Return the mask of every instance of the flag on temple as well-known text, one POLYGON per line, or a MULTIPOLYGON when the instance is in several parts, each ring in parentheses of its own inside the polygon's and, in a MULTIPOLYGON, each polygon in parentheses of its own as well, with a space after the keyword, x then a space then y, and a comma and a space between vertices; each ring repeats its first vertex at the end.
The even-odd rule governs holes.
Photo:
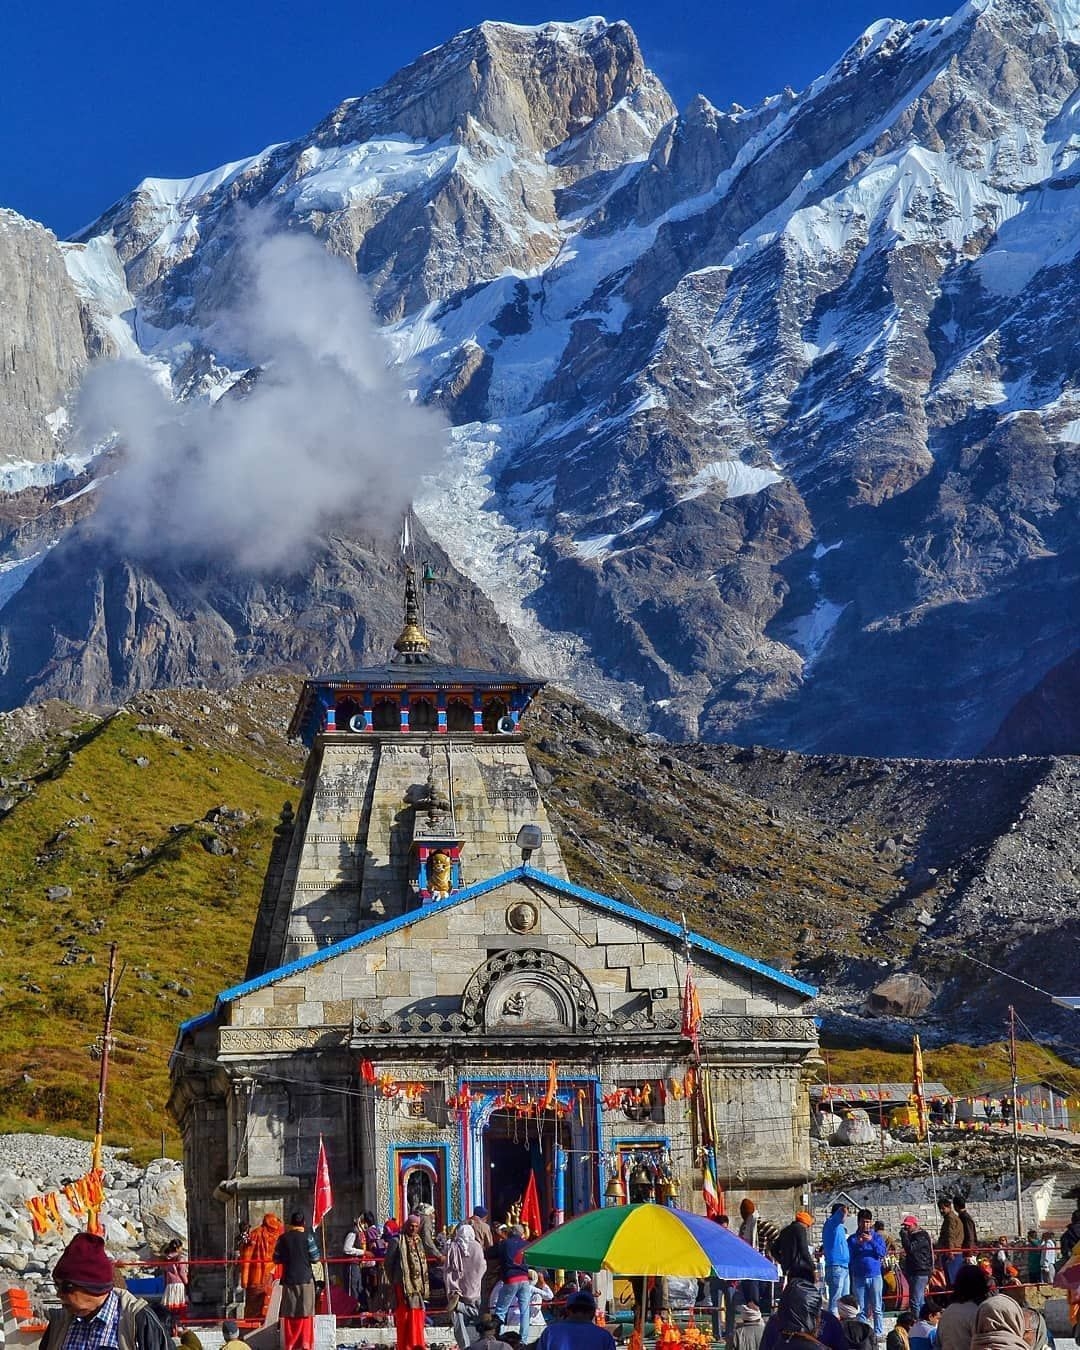
POLYGON ((543 1230, 537 1185, 534 1171, 530 1169, 528 1181, 522 1201, 520 1219, 522 1224, 527 1225, 530 1237, 534 1238, 541 1235, 543 1230))
POLYGON ((375 1068, 373 1062, 368 1059, 363 1059, 360 1064, 360 1075, 363 1082, 369 1085, 374 1085, 377 1080, 375 1068))
POLYGON ((922 1140, 926 1139, 928 1126, 926 1104, 924 1090, 924 1075, 923 1060, 919 1035, 914 1035, 912 1040, 913 1052, 913 1070, 912 1093, 916 1110, 917 1126, 917 1139, 922 1140))
POLYGON ((694 982, 689 964, 687 968, 683 1004, 681 1034, 691 1040, 696 1054, 699 1052, 699 1039, 702 1016, 700 1000, 694 982))
POLYGON ((408 552, 411 544, 411 536, 408 513, 406 513, 403 520, 400 542, 401 553, 405 556, 408 552))
POLYGON ((547 1084, 545 1093, 542 1103, 542 1109, 547 1110, 552 1109, 557 1103, 557 1061, 550 1061, 549 1066, 547 1084))
POLYGON ((710 1155, 707 1151, 703 1160, 703 1181, 702 1186, 706 1215, 710 1217, 720 1214, 721 1210, 719 1191, 714 1174, 710 1155))
POLYGON ((333 1201, 327 1156, 322 1136, 320 1136, 314 1193, 313 1226, 318 1228, 327 1213, 332 1209, 333 1201))

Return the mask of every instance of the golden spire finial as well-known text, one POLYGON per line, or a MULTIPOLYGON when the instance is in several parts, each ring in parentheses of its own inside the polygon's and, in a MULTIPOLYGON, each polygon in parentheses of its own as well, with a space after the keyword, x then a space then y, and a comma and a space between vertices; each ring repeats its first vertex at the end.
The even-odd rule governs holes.
POLYGON ((402 656, 406 664, 419 664, 429 655, 430 642, 422 627, 420 604, 413 567, 406 566, 405 576, 404 625, 401 633, 393 645, 395 650, 402 656))

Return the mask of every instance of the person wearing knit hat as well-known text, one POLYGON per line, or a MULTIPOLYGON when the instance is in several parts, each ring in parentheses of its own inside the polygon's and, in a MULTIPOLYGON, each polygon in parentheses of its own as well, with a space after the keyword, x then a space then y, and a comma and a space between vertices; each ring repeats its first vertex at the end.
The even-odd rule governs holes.
POLYGON ((105 1249, 104 1239, 95 1233, 77 1233, 54 1266, 53 1278, 61 1308, 51 1316, 38 1350, 113 1350, 169 1350, 169 1342, 164 1329, 149 1305, 126 1290, 114 1287, 114 1266, 105 1249))

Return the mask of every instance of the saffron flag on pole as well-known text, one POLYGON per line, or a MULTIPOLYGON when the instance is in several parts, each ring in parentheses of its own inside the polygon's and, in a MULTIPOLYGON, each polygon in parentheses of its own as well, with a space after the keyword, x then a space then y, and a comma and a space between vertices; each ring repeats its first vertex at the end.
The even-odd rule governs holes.
POLYGON ((553 1060, 549 1064, 548 1076, 545 1094, 542 1100, 542 1110, 552 1110, 557 1104, 557 1062, 553 1060))
POLYGON ((923 1060, 919 1035, 913 1035, 913 1055, 912 1094, 916 1110, 917 1124, 917 1140, 924 1140, 927 1136, 928 1123, 924 1089, 924 1077, 923 1060))
POLYGON ((320 1136, 314 1193, 313 1226, 318 1229, 326 1214, 332 1209, 333 1201, 327 1156, 322 1136, 320 1136))
POLYGON ((687 968, 683 1002, 681 1034, 691 1040, 696 1054, 699 1052, 699 1037, 702 1020, 702 1013, 700 1001, 693 979, 691 968, 688 963, 687 968))

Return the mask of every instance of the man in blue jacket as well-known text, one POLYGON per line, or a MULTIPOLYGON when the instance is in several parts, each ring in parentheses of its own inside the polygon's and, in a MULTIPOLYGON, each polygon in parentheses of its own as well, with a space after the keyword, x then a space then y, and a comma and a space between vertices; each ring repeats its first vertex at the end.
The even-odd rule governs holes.
POLYGON ((887 1253, 884 1237, 872 1229, 873 1217, 871 1210, 860 1209, 857 1216, 858 1223, 857 1232, 848 1239, 850 1284, 852 1293, 859 1301, 861 1319, 873 1324, 876 1336, 881 1339, 884 1335, 882 1263, 887 1253))
POLYGON ((493 1246, 490 1255, 499 1261, 503 1286, 494 1312, 499 1324, 500 1334, 505 1327, 509 1310, 516 1302, 518 1310, 520 1327, 526 1329, 530 1326, 532 1286, 530 1282, 528 1260, 524 1254, 526 1246, 523 1226, 514 1225, 507 1236, 493 1246))
POLYGON ((847 1209, 843 1203, 837 1203, 832 1206, 830 1216, 823 1225, 822 1242, 825 1265, 825 1278, 828 1296, 828 1307, 830 1312, 836 1316, 838 1299, 849 1292, 849 1258, 848 1235, 845 1225, 847 1209))

